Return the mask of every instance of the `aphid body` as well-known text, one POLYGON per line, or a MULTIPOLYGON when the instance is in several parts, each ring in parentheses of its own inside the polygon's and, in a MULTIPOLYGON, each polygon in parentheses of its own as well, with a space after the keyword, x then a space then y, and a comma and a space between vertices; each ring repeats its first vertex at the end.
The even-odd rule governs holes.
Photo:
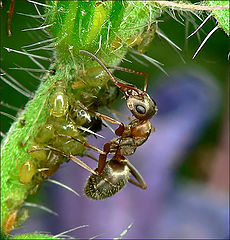
POLYGON ((55 83, 55 86, 52 91, 49 97, 49 103, 48 101, 49 106, 50 114, 55 117, 60 117, 65 116, 68 110, 69 101, 69 97, 67 96, 66 89, 66 85, 64 81, 62 80, 60 80, 55 83))
POLYGON ((33 162, 29 160, 28 160, 22 164, 19 170, 19 181, 24 184, 30 183, 31 182, 33 177, 36 173, 37 170, 33 162))

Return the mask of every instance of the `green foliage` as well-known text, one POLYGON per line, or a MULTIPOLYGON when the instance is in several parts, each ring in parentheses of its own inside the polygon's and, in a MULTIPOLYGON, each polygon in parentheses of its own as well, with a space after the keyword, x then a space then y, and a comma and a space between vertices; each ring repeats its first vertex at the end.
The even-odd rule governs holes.
MULTIPOLYGON (((213 16, 217 19, 220 29, 221 28, 229 35, 230 28, 229 23, 230 23, 229 14, 229 9, 224 9, 222 10, 213 10, 212 12, 213 16)), ((207 4, 211 6, 229 6, 229 1, 219 1, 207 0, 207 4)))

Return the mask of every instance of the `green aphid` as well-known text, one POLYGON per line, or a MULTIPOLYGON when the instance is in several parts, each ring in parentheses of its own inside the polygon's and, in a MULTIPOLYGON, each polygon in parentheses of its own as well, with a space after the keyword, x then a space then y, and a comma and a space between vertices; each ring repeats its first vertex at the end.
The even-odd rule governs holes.
POLYGON ((19 170, 19 181, 24 184, 30 183, 31 182, 34 175, 36 174, 37 170, 37 169, 32 161, 28 160, 22 164, 19 170))
POLYGON ((65 116, 68 110, 69 102, 69 98, 66 91, 66 84, 63 80, 59 80, 55 82, 55 86, 52 91, 49 97, 48 105, 49 109, 51 115, 58 118, 64 116, 65 116))

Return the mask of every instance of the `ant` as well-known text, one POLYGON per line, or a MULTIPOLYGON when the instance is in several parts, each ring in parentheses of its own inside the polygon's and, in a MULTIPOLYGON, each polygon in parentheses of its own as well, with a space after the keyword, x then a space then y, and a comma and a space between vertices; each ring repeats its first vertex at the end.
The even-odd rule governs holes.
MULTIPOLYGON (((115 134, 119 137, 110 141, 104 145, 103 150, 106 154, 100 154, 98 164, 97 172, 100 176, 106 164, 106 158, 109 153, 113 153, 116 160, 120 161, 125 159, 124 155, 131 155, 135 152, 136 148, 144 143, 148 138, 153 128, 150 122, 151 117, 156 114, 157 110, 158 110, 155 102, 146 92, 148 80, 148 75, 144 73, 135 71, 130 69, 119 67, 108 67, 113 69, 120 70, 133 73, 140 75, 145 76, 145 83, 143 91, 139 89, 134 85, 120 82, 117 80, 115 78, 105 65, 93 54, 85 50, 80 50, 81 53, 85 53, 95 59, 102 67, 110 77, 113 82, 120 90, 124 95, 126 99, 127 105, 129 109, 136 119, 133 120, 126 126, 122 123, 105 115, 96 112, 95 114, 99 117, 114 124, 118 124, 120 126, 116 129, 115 134)), ((82 107, 89 111, 91 111, 82 104, 80 103, 82 107)))

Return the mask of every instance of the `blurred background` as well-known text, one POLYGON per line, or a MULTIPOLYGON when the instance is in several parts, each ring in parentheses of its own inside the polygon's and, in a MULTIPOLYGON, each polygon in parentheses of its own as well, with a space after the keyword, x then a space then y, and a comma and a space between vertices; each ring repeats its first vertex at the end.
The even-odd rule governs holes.
MULTIPOLYGON (((152 124, 156 129, 145 144, 138 148, 135 154, 128 158, 142 174, 148 186, 147 190, 142 190, 130 184, 114 196, 102 201, 91 200, 84 196, 83 188, 89 173, 72 162, 65 163, 52 178, 65 184, 77 191, 82 197, 77 197, 71 192, 49 182, 44 182, 42 189, 36 196, 31 196, 28 202, 41 204, 57 212, 59 216, 54 216, 39 209, 29 208, 30 218, 21 228, 12 232, 14 234, 38 231, 43 232, 50 232, 54 235, 77 226, 88 225, 71 233, 72 238, 90 238, 96 236, 100 238, 114 238, 119 236, 129 225, 134 223, 124 238, 202 238, 229 239, 229 164, 228 159, 229 155, 228 68, 229 38, 220 28, 210 38, 198 54, 195 59, 191 59, 202 41, 217 24, 212 17, 198 33, 186 39, 203 21, 193 15, 179 14, 175 12, 177 21, 166 13, 159 19, 158 28, 183 51, 177 51, 163 38, 156 34, 152 43, 146 55, 164 64, 163 68, 168 75, 143 58, 132 52, 128 53, 126 57, 130 62, 124 61, 121 65, 128 68, 149 73, 150 77, 148 91, 157 104, 159 111, 151 120, 152 124)), ((7 11, 9 7, 9 1, 3 1, 3 8, 1 12, 1 68, 33 93, 40 83, 36 72, 34 77, 23 71, 11 69, 18 66, 30 68, 35 68, 36 64, 27 57, 16 53, 8 53, 4 47, 20 50, 22 46, 43 40, 46 32, 21 32, 22 29, 39 26, 39 21, 16 13, 38 14, 32 3, 16 1, 14 15, 12 21, 12 37, 7 37, 7 11)), ((13 89, 8 84, 1 81, 1 111, 15 116, 16 112, 12 106, 22 110, 29 99, 13 89)), ((143 81, 140 77, 121 72, 115 72, 116 76, 143 89, 143 81)), ((111 107, 130 116, 121 94, 118 100, 111 107)), ((1 114, 1 134, 5 134, 14 120, 1 114)), ((102 149, 105 140, 90 136, 88 142, 102 149)), ((100 133, 109 141, 115 135, 105 126, 100 133)), ((51 57, 53 53, 41 50, 33 53, 43 56, 51 57)), ((94 168, 96 164, 85 157, 82 159, 94 168)), ((41 64, 47 69, 50 63, 40 60, 41 64)), ((200 18, 204 19, 208 16, 204 12, 200 18)), ((122 122, 128 123, 125 119, 119 118, 122 122)), ((104 108, 101 112, 108 113, 104 108)), ((42 14, 43 9, 39 8, 42 14)))

